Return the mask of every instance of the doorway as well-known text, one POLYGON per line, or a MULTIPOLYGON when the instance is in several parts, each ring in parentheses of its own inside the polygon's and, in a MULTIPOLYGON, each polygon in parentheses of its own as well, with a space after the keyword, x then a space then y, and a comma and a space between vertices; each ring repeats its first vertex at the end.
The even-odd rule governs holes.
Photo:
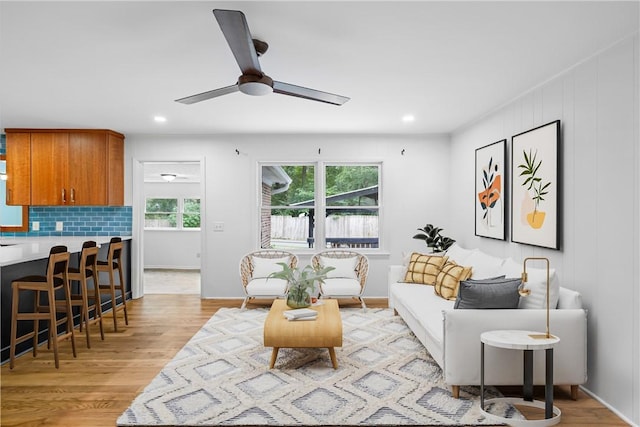
POLYGON ((204 201, 202 196, 201 181, 201 161, 142 161, 143 175, 142 207, 144 211, 142 223, 143 230, 141 234, 144 250, 142 255, 143 273, 143 294, 201 294, 201 280, 202 214, 201 207, 204 201))

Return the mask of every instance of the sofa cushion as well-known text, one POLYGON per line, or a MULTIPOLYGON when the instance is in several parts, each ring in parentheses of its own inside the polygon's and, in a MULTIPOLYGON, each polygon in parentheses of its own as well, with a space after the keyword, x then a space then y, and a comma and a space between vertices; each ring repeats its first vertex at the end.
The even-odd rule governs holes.
POLYGON ((442 268, 436 279, 434 289, 436 294, 441 297, 450 300, 455 300, 458 292, 460 281, 468 279, 472 273, 471 268, 456 264, 455 262, 447 261, 445 265, 442 268))
POLYGON ((441 298, 425 286, 419 284, 409 283, 393 283, 392 288, 393 295, 397 303, 407 309, 411 315, 423 326, 432 340, 442 344, 443 340, 443 316, 442 311, 448 309, 452 309, 454 302, 441 298))
MULTIPOLYGON (((524 283, 524 288, 531 291, 529 295, 520 299, 519 308, 528 309, 542 309, 546 308, 546 268, 533 268, 528 265, 527 268, 528 281, 524 283)), ((555 309, 558 304, 560 283, 554 268, 549 268, 549 278, 550 282, 549 289, 549 296, 550 308, 555 309)), ((523 270, 523 264, 515 262, 512 258, 508 258, 501 267, 500 272, 508 277, 521 277, 523 270)))
POLYGON ((265 278, 274 272, 278 272, 282 271, 282 266, 277 263, 284 263, 288 264, 290 262, 290 258, 287 256, 279 258, 264 258, 260 257, 252 256, 251 261, 253 269, 252 278, 265 278))
POLYGON ((489 255, 481 251, 476 249, 465 259, 464 265, 471 266, 473 270, 471 277, 473 279, 484 279, 494 277, 500 275, 500 268, 503 262, 503 259, 489 255))
POLYGON ((468 265, 466 262, 467 258, 472 254, 474 250, 461 247, 458 243, 454 243, 452 246, 447 249, 446 254, 448 256, 449 260, 453 261, 459 265, 468 265))
POLYGON ((447 256, 435 256, 422 254, 414 252, 411 256, 404 281, 408 283, 418 283, 431 285, 435 284, 437 276, 447 260, 447 256))
POLYGON ((521 284, 521 279, 493 279, 495 280, 471 281, 461 281, 456 301, 454 307, 456 309, 509 309, 518 308, 518 305, 520 297, 518 291, 521 284))
POLYGON ((320 265, 323 267, 331 267, 335 268, 327 273, 327 278, 344 278, 357 279, 355 268, 356 268, 358 257, 338 258, 320 256, 320 265))

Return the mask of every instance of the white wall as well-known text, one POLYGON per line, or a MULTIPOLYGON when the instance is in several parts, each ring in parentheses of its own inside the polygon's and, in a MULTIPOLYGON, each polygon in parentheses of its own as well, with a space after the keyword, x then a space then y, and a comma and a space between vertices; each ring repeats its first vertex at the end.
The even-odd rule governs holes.
MULTIPOLYGON (((144 268, 196 269, 200 269, 201 235, 200 231, 192 230, 144 230, 144 241, 145 245, 144 256, 144 268)), ((173 181, 169 183, 165 182, 159 183, 144 183, 144 198, 174 198, 178 197, 187 198, 200 198, 200 183, 185 183, 173 181)))
POLYGON ((588 389, 629 421, 640 425, 640 249, 640 185, 639 110, 638 105, 639 81, 638 62, 639 40, 636 34, 526 94, 497 111, 452 135, 451 191, 458 196, 451 198, 452 231, 464 247, 478 247, 496 255, 521 259, 527 256, 542 256, 549 257, 564 286, 581 291, 588 311, 588 389), (511 136, 558 118, 562 121, 562 242, 560 252, 524 245, 474 237, 474 156, 476 148, 506 138, 511 147, 511 136))
MULTIPOLYGON (((238 267, 241 256, 259 247, 258 230, 257 161, 382 161, 381 219, 383 254, 369 254, 370 264, 369 278, 365 295, 387 297, 387 265, 401 261, 402 252, 423 249, 425 244, 412 238, 417 228, 432 222, 448 228, 449 187, 447 179, 449 160, 449 137, 437 135, 430 136, 332 135, 213 135, 208 136, 144 135, 127 135, 127 186, 142 185, 133 181, 132 164, 142 161, 189 161, 201 159, 204 163, 204 178, 202 277, 202 296, 209 298, 242 296, 238 267), (212 222, 224 222, 224 232, 213 232, 212 222)), ((308 262, 313 250, 299 253, 302 262, 308 262)), ((145 240, 143 254, 148 251, 149 244, 145 240)), ((134 201, 134 216, 139 214, 134 201)), ((129 187, 128 198, 135 192, 129 187)))

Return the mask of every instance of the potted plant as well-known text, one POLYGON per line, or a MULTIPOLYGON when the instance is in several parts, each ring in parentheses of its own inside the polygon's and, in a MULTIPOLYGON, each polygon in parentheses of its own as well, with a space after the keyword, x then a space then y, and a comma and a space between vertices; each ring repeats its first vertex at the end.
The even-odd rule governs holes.
POLYGON ((423 232, 413 236, 414 239, 422 240, 426 243, 427 247, 431 247, 433 252, 443 252, 447 250, 456 240, 441 235, 442 228, 438 228, 431 224, 426 224, 425 228, 418 228, 417 230, 423 232))
POLYGON ((328 272, 335 269, 334 267, 327 267, 314 269, 312 266, 308 265, 303 268, 296 267, 292 268, 287 263, 276 263, 282 267, 282 271, 270 274, 269 277, 282 279, 287 281, 289 286, 287 294, 287 305, 293 309, 309 307, 311 304, 311 297, 315 290, 317 289, 315 283, 324 283, 328 272))

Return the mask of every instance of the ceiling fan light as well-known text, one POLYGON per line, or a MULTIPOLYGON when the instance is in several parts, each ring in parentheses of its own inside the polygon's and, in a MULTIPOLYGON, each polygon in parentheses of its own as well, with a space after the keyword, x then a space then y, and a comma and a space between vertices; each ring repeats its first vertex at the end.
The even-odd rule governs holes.
POLYGON ((176 174, 162 173, 164 174, 160 174, 160 175, 164 181, 165 180, 166 182, 170 182, 176 179, 176 174))
POLYGON ((260 96, 267 95, 273 92, 273 83, 272 79, 265 75, 260 76, 248 74, 246 74, 239 77, 238 82, 238 87, 241 92, 249 95, 256 96, 260 96))

